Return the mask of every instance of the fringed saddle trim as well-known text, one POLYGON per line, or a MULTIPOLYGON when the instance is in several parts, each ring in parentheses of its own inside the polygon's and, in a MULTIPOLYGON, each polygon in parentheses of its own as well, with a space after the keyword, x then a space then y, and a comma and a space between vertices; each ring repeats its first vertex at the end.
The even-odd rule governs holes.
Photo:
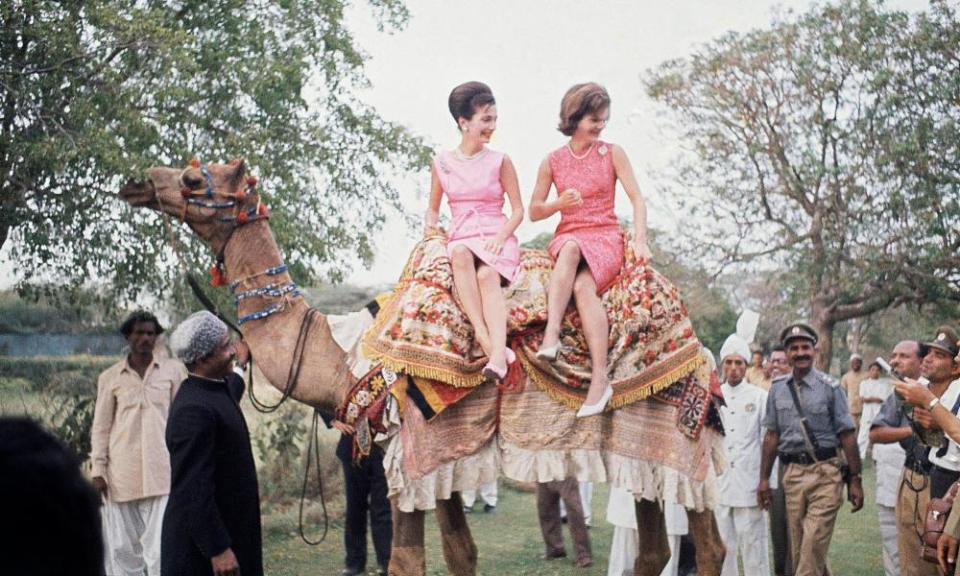
MULTIPOLYGON (((646 371, 627 379, 614 382, 614 393, 608 405, 607 410, 623 407, 637 401, 645 399, 668 387, 680 379, 692 373, 706 361, 700 353, 699 343, 695 342, 676 353, 675 357, 668 360, 665 364, 675 364, 675 366, 657 367, 660 374, 653 377, 646 371)), ((587 390, 579 392, 560 384, 533 365, 524 354, 519 354, 520 360, 523 364, 526 372, 539 389, 556 401, 571 409, 579 409, 584 400, 587 390)))
MULTIPOLYGON (((480 385, 485 381, 482 372, 478 371, 470 373, 461 372, 457 370, 413 362, 408 359, 397 359, 380 353, 377 360, 385 366, 399 373, 404 373, 414 377, 432 379, 455 387, 472 388, 480 385)), ((368 353, 366 345, 363 352, 368 353)))

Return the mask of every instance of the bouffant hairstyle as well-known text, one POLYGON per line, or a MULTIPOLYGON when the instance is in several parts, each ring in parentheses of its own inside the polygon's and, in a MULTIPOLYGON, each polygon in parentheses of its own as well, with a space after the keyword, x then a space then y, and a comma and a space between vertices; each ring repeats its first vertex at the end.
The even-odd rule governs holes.
POLYGON ((568 90, 561 101, 560 119, 558 130, 566 136, 572 136, 575 132, 578 124, 583 117, 589 114, 600 113, 610 107, 611 99, 605 88, 597 83, 590 82, 574 85, 568 90))
POLYGON ((120 332, 125 338, 130 336, 133 331, 135 324, 139 322, 151 322, 155 325, 156 334, 159 335, 163 333, 164 329, 156 317, 156 316, 149 312, 143 310, 139 310, 130 314, 123 323, 120 328, 120 332))
POLYGON ((495 103, 495 99, 489 86, 481 82, 471 81, 455 87, 450 94, 448 100, 448 106, 451 114, 458 127, 460 118, 471 119, 477 111, 481 108, 495 103))

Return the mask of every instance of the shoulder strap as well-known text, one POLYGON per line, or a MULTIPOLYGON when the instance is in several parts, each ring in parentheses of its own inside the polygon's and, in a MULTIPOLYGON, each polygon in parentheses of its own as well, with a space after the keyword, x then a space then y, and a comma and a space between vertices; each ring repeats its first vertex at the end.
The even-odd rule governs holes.
POLYGON ((808 422, 797 392, 795 379, 791 376, 785 383, 790 392, 800 423, 805 442, 805 447, 810 457, 816 462, 816 453, 819 449, 817 441, 814 435, 810 431, 808 422))
MULTIPOLYGON (((943 458, 947 454, 951 440, 947 439, 946 440, 935 453, 936 457, 943 458)), ((959 394, 951 409, 951 413, 956 415, 960 409, 960 396, 959 394)))

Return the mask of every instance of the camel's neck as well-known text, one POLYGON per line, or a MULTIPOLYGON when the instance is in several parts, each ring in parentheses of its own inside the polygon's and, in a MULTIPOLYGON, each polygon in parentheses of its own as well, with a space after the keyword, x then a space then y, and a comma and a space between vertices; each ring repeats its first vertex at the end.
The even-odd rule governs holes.
MULTIPOLYGON (((242 317, 280 303, 284 304, 283 309, 260 319, 249 320, 242 325, 241 329, 261 372, 275 387, 282 389, 286 386, 301 325, 309 308, 302 297, 278 297, 263 295, 243 299, 238 308, 238 316, 242 317)), ((319 315, 307 337, 298 380, 292 395, 295 399, 331 412, 340 402, 345 388, 351 382, 345 354, 333 340, 325 318, 319 315)), ((228 282, 242 281, 236 289, 237 293, 272 284, 283 286, 292 280, 287 272, 267 276, 264 272, 281 264, 283 260, 266 220, 258 220, 237 229, 226 246, 224 252, 224 264, 228 282)))

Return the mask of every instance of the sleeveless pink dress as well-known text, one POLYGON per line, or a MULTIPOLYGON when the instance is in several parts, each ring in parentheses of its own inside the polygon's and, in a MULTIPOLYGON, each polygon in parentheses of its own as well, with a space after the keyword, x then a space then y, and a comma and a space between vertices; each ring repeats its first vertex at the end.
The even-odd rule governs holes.
POLYGON ((500 178, 500 173, 504 154, 488 148, 477 157, 469 160, 458 158, 452 151, 445 151, 439 154, 434 162, 443 192, 446 196, 450 207, 452 220, 448 234, 447 255, 452 254, 453 248, 459 245, 467 247, 479 260, 492 267, 508 282, 512 282, 518 271, 520 260, 519 244, 513 234, 504 243, 502 252, 499 256, 486 250, 484 245, 500 231, 508 219, 503 213, 505 194, 500 178))
POLYGON ((580 192, 583 204, 561 210, 561 220, 548 247, 549 254, 555 259, 565 243, 571 241, 577 244, 596 282, 598 295, 604 292, 617 277, 622 267, 624 255, 623 234, 614 211, 616 177, 612 156, 611 145, 598 140, 582 159, 575 158, 567 145, 552 152, 548 157, 552 173, 553 182, 558 194, 569 188, 574 188, 580 192))

